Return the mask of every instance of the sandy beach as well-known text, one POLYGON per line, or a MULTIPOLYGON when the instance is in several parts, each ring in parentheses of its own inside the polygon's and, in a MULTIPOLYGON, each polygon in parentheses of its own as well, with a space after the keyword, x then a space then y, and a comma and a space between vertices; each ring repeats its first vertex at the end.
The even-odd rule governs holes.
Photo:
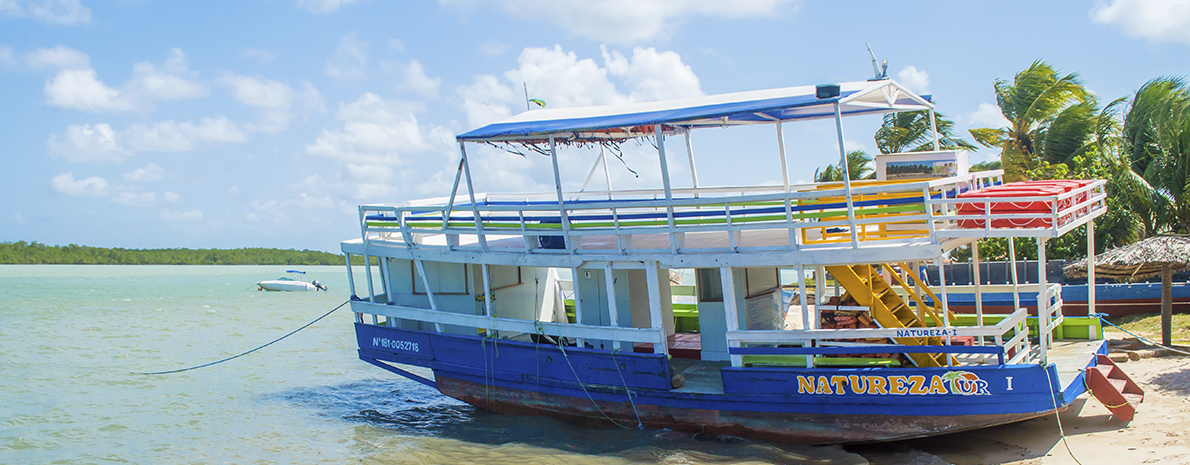
MULTIPOLYGON (((1127 374, 1145 390, 1145 397, 1133 421, 1127 424, 1113 417, 1104 406, 1087 394, 1080 396, 1060 416, 1069 449, 1062 443, 1057 422, 1053 416, 997 427, 931 438, 899 442, 895 445, 917 449, 933 455, 944 462, 960 465, 989 464, 1038 465, 1080 464, 1190 464, 1190 356, 1172 356, 1131 361, 1119 364, 1127 374)), ((913 462, 925 464, 939 463, 932 457, 915 455, 913 462)), ((860 452, 874 463, 905 463, 894 461, 886 462, 873 455, 860 452)))

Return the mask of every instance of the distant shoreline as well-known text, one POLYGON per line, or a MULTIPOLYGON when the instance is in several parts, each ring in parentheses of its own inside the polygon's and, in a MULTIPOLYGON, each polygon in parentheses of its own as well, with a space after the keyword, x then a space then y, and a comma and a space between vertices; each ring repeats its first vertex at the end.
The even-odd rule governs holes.
MULTIPOLYGON (((153 249, 100 248, 74 244, 55 246, 34 242, 19 241, 15 242, 0 242, 0 264, 99 264, 122 265, 295 265, 308 266, 345 264, 343 255, 319 251, 268 248, 200 249, 175 248, 153 249)), ((361 257, 353 257, 353 264, 363 264, 361 257)))

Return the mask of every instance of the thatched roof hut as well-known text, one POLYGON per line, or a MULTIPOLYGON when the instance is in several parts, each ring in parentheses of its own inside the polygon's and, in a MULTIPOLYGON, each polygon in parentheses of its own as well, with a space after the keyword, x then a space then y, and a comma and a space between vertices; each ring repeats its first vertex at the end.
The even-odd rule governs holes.
MULTIPOLYGON (((1116 278, 1141 278, 1160 274, 1162 278, 1162 321, 1163 345, 1171 345, 1172 308, 1171 285, 1173 271, 1190 267, 1190 236, 1156 236, 1114 249, 1095 257, 1095 275, 1116 278)), ((1063 268, 1068 277, 1077 278, 1087 276, 1088 265, 1085 259, 1063 268)))

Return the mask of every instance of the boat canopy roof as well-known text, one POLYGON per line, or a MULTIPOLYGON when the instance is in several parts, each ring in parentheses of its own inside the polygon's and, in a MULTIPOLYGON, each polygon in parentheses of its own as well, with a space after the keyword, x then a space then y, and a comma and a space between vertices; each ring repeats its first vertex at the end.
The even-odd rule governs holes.
POLYGON ((895 81, 887 80, 840 83, 838 96, 818 98, 815 85, 731 93, 674 100, 614 105, 532 110, 456 136, 460 142, 517 142, 530 144, 547 141, 552 134, 556 140, 573 143, 616 141, 652 135, 655 124, 661 124, 665 133, 678 133, 701 127, 715 127, 834 117, 836 103, 842 116, 932 109, 931 96, 917 95, 895 81))

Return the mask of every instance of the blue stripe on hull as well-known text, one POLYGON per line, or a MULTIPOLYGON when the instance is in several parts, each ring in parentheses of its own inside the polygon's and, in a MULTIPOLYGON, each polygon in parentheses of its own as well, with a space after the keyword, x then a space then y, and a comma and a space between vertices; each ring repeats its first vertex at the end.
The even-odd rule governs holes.
POLYGON ((1032 418, 1061 408, 1083 391, 1078 379, 1063 392, 1054 366, 1023 365, 922 368, 722 368, 723 393, 680 392, 670 389, 669 362, 663 355, 619 353, 571 347, 561 350, 557 346, 356 324, 361 358, 422 366, 434 369, 440 391, 478 406, 504 412, 602 418, 601 410, 619 420, 636 422, 626 389, 634 394, 632 399, 646 424, 686 429, 722 424, 724 415, 758 418, 746 429, 749 435, 772 437, 783 430, 808 428, 790 425, 790 419, 805 417, 804 421, 826 430, 838 429, 837 419, 848 418, 870 424, 884 422, 899 425, 892 431, 873 431, 869 438, 853 430, 825 440, 825 433, 806 436, 803 432, 783 440, 862 441, 929 435, 1032 418), (444 386, 444 378, 454 383, 444 386))

